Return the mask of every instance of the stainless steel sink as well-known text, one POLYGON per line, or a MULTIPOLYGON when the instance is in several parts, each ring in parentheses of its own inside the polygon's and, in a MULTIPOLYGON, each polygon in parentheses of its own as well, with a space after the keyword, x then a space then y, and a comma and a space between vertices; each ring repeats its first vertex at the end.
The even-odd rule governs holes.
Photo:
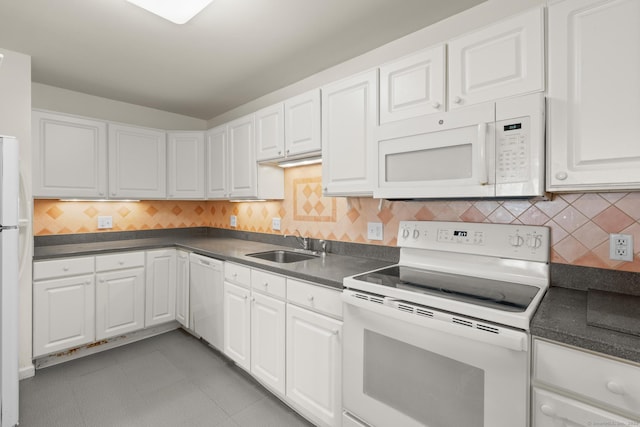
POLYGON ((261 259, 273 262, 280 263, 289 263, 302 261, 311 259, 319 257, 316 255, 291 251, 283 250, 273 250, 271 251, 261 252, 259 253, 247 254, 247 256, 261 259))

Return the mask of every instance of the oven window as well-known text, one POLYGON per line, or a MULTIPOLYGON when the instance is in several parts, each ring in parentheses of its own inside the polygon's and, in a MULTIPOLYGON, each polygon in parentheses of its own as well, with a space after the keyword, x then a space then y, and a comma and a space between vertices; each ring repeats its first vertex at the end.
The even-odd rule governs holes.
POLYGON ((425 425, 448 427, 484 427, 484 371, 480 369, 374 332, 364 329, 364 368, 363 393, 425 425))

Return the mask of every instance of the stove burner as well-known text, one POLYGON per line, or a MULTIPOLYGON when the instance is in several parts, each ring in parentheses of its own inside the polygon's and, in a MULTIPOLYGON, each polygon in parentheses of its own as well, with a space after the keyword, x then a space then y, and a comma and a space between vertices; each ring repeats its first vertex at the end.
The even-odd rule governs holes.
POLYGON ((441 297, 510 312, 524 312, 536 295, 538 291, 537 287, 500 281, 425 270, 402 266, 394 266, 354 277, 353 279, 413 292, 441 297))

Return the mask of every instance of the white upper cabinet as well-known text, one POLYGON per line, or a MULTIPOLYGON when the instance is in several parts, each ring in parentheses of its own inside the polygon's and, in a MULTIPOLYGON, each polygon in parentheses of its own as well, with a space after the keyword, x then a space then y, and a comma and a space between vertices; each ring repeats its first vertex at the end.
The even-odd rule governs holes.
POLYGON ((34 197, 107 198, 107 138, 106 123, 87 119, 38 111, 34 111, 32 117, 32 130, 34 159, 33 191, 34 197))
POLYGON ((255 138, 255 116, 252 114, 227 123, 227 128, 229 165, 229 189, 230 197, 252 197, 257 186, 256 165, 255 138))
POLYGON ((227 139, 226 124, 212 129, 206 133, 207 163, 207 198, 212 199, 222 199, 229 197, 228 191, 227 144, 227 139))
POLYGON ((322 169, 323 191, 325 196, 371 196, 376 179, 375 172, 377 151, 375 133, 377 124, 378 92, 378 70, 371 70, 326 86, 322 88, 322 149, 323 165, 322 169))
POLYGON ((421 51, 380 67, 380 124, 401 120, 444 111, 446 107, 446 47, 442 45, 421 51))
POLYGON ((284 105, 281 103, 263 109, 255 113, 256 135, 256 159, 259 161, 278 158, 284 156, 285 149, 284 122, 284 105))
POLYGON ((285 101, 284 105, 285 121, 285 157, 294 157, 313 152, 320 152, 321 148, 321 108, 320 89, 315 89, 285 101))
POLYGON ((539 7, 452 40, 448 44, 449 66, 448 70, 449 82, 449 109, 453 109, 505 97, 544 90, 544 9, 539 7))
POLYGON ((205 193, 204 186, 205 182, 205 178, 204 168, 205 164, 204 147, 204 136, 203 132, 168 132, 168 154, 167 158, 168 168, 168 198, 173 199, 204 199, 205 193))
POLYGON ((164 131, 120 125, 109 125, 109 197, 116 198, 162 199, 166 197, 166 136, 164 131))
POLYGON ((561 191, 639 189, 640 185, 640 68, 640 3, 636 0, 565 0, 549 4, 549 36, 548 147, 547 187, 549 191, 561 191))

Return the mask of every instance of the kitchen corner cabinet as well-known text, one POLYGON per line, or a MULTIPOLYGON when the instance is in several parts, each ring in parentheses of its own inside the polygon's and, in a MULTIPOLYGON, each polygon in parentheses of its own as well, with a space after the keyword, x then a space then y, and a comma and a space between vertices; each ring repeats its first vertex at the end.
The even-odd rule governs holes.
POLYGON ((205 196, 205 174, 204 169, 205 165, 204 132, 170 132, 167 134, 168 146, 167 160, 168 168, 168 180, 167 197, 170 199, 195 199, 202 200, 205 196))
POLYGON ((376 182, 377 158, 376 136, 378 100, 378 72, 374 69, 326 86, 322 88, 322 151, 323 163, 322 170, 323 190, 324 196, 371 196, 376 182))
POLYGON ((148 327, 168 322, 176 319, 176 249, 161 249, 163 250, 146 251, 145 321, 144 326, 148 327))
POLYGON ((114 124, 110 124, 108 129, 109 161, 109 198, 154 199, 166 199, 166 135, 164 131, 114 124))
POLYGON ((33 162, 33 197, 56 198, 96 198, 103 199, 107 197, 107 126, 104 122, 34 110, 32 114, 33 162))
POLYGON ((444 44, 436 47, 420 51, 397 61, 380 66, 380 125, 387 123, 445 111, 446 105, 446 50, 444 44))
POLYGON ((130 252, 96 256, 96 340, 101 340, 144 328, 145 312, 145 252, 130 252))
POLYGON ((545 73, 544 50, 545 45, 544 30, 544 7, 538 7, 523 13, 503 20, 489 26, 467 34, 448 42, 448 60, 449 110, 483 102, 515 95, 535 92, 544 90, 544 77, 545 73))
POLYGON ((548 9, 548 40, 549 72, 547 135, 548 141, 547 190, 552 191, 584 191, 631 190, 640 189, 640 95, 640 2, 633 0, 566 0, 550 2, 548 9))
POLYGON ((282 169, 274 166, 260 165, 256 163, 255 140, 255 115, 251 114, 210 130, 206 134, 207 156, 208 167, 207 178, 207 199, 284 199, 284 174, 282 169))
POLYGON ((190 328, 189 317, 189 295, 190 291, 189 282, 190 269, 189 260, 189 252, 181 250, 176 250, 176 279, 175 318, 184 328, 188 329, 190 328))
POLYGON ((560 425, 582 426, 609 425, 635 425, 640 419, 640 366, 623 362, 562 345, 534 338, 533 354, 532 403, 532 427, 554 427, 560 425))
POLYGON ((33 269, 33 356, 36 357, 93 342, 95 338, 95 328, 94 324, 95 314, 95 290, 94 257, 83 257, 81 258, 41 261, 34 262, 33 269))

